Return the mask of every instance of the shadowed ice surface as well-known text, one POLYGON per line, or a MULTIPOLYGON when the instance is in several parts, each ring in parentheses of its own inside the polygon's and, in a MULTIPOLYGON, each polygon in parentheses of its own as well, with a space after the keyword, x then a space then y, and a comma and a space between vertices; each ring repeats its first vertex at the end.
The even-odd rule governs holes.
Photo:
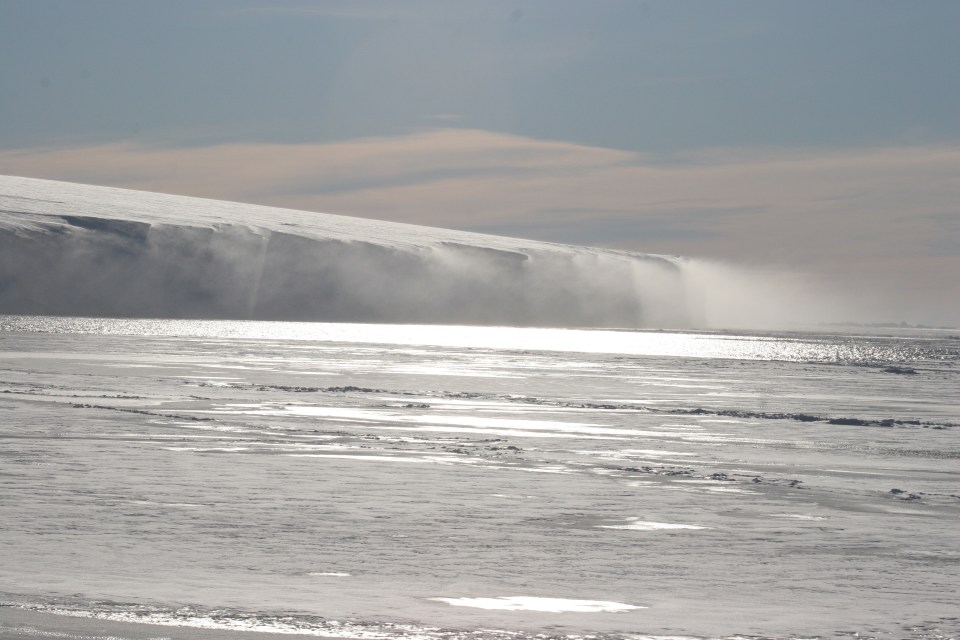
POLYGON ((959 631, 960 554, 956 534, 960 511, 960 446, 957 439, 960 341, 946 333, 910 331, 888 336, 644 332, 199 321, 154 321, 6 316, 0 327, 0 637, 148 637, 129 621, 167 625, 149 637, 186 637, 177 629, 251 631, 362 638, 527 638, 535 636, 629 638, 955 638, 959 631), (52 612, 119 624, 98 632, 50 631, 40 614, 52 612))

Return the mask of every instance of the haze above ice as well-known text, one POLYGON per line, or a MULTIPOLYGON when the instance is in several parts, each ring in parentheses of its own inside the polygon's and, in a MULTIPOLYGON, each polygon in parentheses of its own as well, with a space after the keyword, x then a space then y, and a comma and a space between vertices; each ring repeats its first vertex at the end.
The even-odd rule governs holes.
POLYGON ((576 244, 705 258, 840 295, 850 307, 850 319, 960 324, 960 82, 960 44, 955 37, 960 7, 954 2, 764 2, 620 1, 362 2, 219 0, 153 3, 0 0, 0 173, 184 194, 576 244))

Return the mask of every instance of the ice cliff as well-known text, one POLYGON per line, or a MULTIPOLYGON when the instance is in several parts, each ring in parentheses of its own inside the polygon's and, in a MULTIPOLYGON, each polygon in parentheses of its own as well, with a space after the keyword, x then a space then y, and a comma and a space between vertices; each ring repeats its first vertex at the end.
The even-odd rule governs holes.
POLYGON ((687 323, 682 271, 675 260, 663 256, 554 244, 302 211, 0 175, 0 313, 185 318, 223 318, 408 323, 438 323, 614 327, 678 326, 687 323))

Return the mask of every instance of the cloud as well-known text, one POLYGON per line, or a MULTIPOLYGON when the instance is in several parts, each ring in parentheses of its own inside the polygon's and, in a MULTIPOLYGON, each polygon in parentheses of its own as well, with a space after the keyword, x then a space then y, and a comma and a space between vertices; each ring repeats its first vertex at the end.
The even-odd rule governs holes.
POLYGON ((234 144, 187 148, 158 148, 129 143, 66 149, 25 149, 0 151, 0 173, 118 186, 576 243, 712 258, 749 266, 802 271, 822 284, 856 291, 865 308, 909 319, 951 318, 960 322, 960 224, 960 146, 914 146, 836 150, 754 150, 714 149, 665 158, 618 150, 466 129, 446 128, 389 137, 367 138, 324 144, 234 144))

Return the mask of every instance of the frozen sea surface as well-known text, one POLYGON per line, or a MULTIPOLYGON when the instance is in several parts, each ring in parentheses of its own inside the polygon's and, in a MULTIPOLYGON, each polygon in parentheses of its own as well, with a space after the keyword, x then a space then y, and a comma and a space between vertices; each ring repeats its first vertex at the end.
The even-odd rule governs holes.
POLYGON ((153 321, 0 316, 0 637, 94 637, 48 633, 25 624, 16 612, 50 612, 105 620, 149 622, 182 629, 220 629, 359 638, 785 638, 956 638, 960 632, 960 339, 945 332, 900 331, 898 335, 679 333, 196 321, 153 321))

